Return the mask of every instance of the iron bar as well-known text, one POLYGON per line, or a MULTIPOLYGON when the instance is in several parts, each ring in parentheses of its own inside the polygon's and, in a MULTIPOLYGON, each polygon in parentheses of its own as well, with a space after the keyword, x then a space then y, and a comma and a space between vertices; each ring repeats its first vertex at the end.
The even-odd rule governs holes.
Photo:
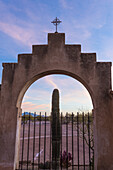
POLYGON ((61 113, 61 153, 60 160, 61 170, 62 170, 62 111, 61 113))
POLYGON ((23 134, 22 147, 22 151, 21 164, 21 170, 22 170, 23 164, 23 159, 24 147, 24 138, 25 126, 25 111, 24 113, 23 120, 22 124, 23 122, 23 134))
POLYGON ((88 135, 89 147, 89 166, 90 170, 91 170, 91 159, 90 146, 90 122, 89 111, 88 113, 88 135))
POLYGON ((45 165, 46 155, 46 111, 45 113, 45 127, 44 140, 44 167, 45 169, 45 165))
POLYGON ((84 129, 84 112, 82 113, 82 117, 83 129, 83 158, 84 170, 85 170, 85 140, 84 137, 85 139, 84 132, 85 134, 84 129))
POLYGON ((35 147, 35 123, 36 113, 34 113, 34 129, 33 142, 33 157, 32 170, 34 170, 34 159, 35 147))
POLYGON ((66 169, 68 169, 68 113, 66 113, 66 152, 67 156, 66 165, 66 169))
POLYGON ((41 112, 40 112, 39 125, 39 150, 38 163, 38 168, 39 170, 40 158, 40 150, 41 138, 41 112))
MULTIPOLYGON (((93 150, 92 154, 93 154, 92 156, 93 160, 92 170, 94 170, 94 130, 93 128, 93 130, 92 134, 93 132, 92 137, 92 142, 93 150)), ((93 111, 92 114, 93 127, 94 129, 94 113, 93 111)))
MULTIPOLYGON (((71 122, 72 126, 72 165, 75 165, 74 164, 74 154, 73 150, 74 152, 73 139, 73 118, 74 114, 72 112, 72 121, 71 119, 72 123, 71 122)), ((72 166, 72 170, 73 170, 73 166, 72 166)))
POLYGON ((79 170, 79 113, 77 111, 77 148, 78 160, 78 170, 79 170))
POLYGON ((51 165, 52 163, 52 169, 53 167, 53 115, 51 111, 51 128, 52 140, 52 160, 51 165))
MULTIPOLYGON (((51 116, 49 122, 50 120, 50 158, 49 159, 51 163, 51 150, 52 152, 51 147, 51 142, 52 144, 51 136, 52 138, 51 132, 52 134, 51 127, 51 116)), ((51 115, 51 114, 50 113, 50 115, 51 115)))
POLYGON ((28 132, 28 141, 27 154, 27 170, 28 170, 28 166, 29 156, 29 146, 30 140, 29 142, 30 138, 30 111, 29 113, 29 119, 28 132))
MULTIPOLYGON (((55 145, 56 149, 55 156, 55 170, 57 169, 57 155, 58 151, 57 144, 57 124, 58 118, 56 113, 55 116, 56 117, 55 120, 56 120, 55 123, 56 124, 55 129, 56 130, 55 135, 56 133, 55 138, 55 145)), ((54 149, 54 151, 55 151, 55 150, 54 149)))

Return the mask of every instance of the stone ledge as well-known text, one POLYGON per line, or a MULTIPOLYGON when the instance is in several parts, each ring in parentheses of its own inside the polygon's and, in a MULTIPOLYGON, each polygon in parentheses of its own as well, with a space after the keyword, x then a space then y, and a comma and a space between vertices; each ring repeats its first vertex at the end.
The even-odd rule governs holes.
POLYGON ((12 67, 12 69, 19 63, 2 63, 2 67, 4 68, 5 67, 12 67))
POLYGON ((40 56, 41 55, 45 55, 43 54, 47 53, 47 51, 48 45, 33 45, 32 48, 32 53, 34 54, 38 54, 40 56))
POLYGON ((61 45, 65 45, 65 33, 48 33, 48 46, 51 47, 59 48, 61 45))
POLYGON ((86 63, 84 64, 89 63, 94 62, 92 63, 96 62, 96 53, 81 53, 81 62, 86 63))
POLYGON ((32 56, 32 54, 26 54, 28 53, 24 54, 18 54, 18 63, 22 63, 27 60, 29 60, 32 56))

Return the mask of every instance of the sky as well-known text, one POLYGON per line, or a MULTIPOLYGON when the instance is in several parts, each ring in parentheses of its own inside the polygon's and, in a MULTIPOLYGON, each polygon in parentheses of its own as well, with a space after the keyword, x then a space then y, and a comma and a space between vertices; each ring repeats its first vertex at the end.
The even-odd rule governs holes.
POLYGON ((86 112, 90 112, 92 109, 93 108, 91 99, 89 94, 85 87, 79 82, 73 78, 69 77, 70 76, 58 75, 49 75, 51 76, 46 76, 38 80, 30 86, 29 90, 27 90, 26 95, 25 95, 23 100, 22 107, 23 111, 34 112, 38 113, 37 114, 41 111, 44 114, 46 110, 48 116, 51 111, 52 105, 51 106, 52 100, 52 94, 54 89, 58 89, 59 91, 59 102, 60 112, 63 112, 64 115, 66 112, 71 113, 73 112, 75 114, 76 112, 80 112, 80 114, 83 110, 86 114, 86 112))
MULTIPOLYGON (((47 44, 47 34, 55 32, 55 26, 51 23, 57 16, 62 22, 58 27, 58 32, 62 32, 65 33, 66 40, 66 44, 81 44, 82 52, 96 52, 97 56, 97 61, 113 61, 113 0, 48 0, 0 0, 0 83, 2 80, 2 63, 9 62, 17 62, 17 58, 18 54, 25 53, 31 53, 32 49, 32 45, 37 44, 47 44)), ((50 104, 52 91, 54 87, 58 87, 60 90, 61 102, 62 102, 61 106, 62 110, 67 110, 71 111, 83 108, 87 110, 92 108, 91 100, 89 94, 87 94, 87 90, 77 81, 67 76, 52 75, 47 77, 42 78, 37 81, 29 88, 24 97, 22 106, 23 110, 30 111, 40 111, 45 110, 50 110, 50 104), (67 107, 69 103, 73 103, 73 105, 70 104, 68 108, 67 107), (70 91, 69 89, 70 85, 71 87, 70 91), (54 84, 52 87, 52 83, 54 84), (39 105, 36 107, 34 106, 39 105)))

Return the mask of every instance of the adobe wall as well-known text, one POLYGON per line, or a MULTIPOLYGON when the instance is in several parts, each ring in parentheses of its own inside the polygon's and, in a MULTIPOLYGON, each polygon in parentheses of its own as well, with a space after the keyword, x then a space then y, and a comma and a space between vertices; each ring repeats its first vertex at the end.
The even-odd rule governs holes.
POLYGON ((96 62, 96 53, 81 53, 81 45, 69 45, 65 44, 65 33, 48 33, 48 45, 34 45, 32 48, 32 54, 18 54, 18 63, 3 63, 3 68, 2 83, 0 93, 0 170, 13 170, 17 165, 18 159, 18 155, 19 135, 15 135, 19 132, 20 119, 19 114, 21 114, 21 103, 24 95, 29 86, 35 81, 40 78, 47 75, 52 74, 63 74, 71 76, 79 81, 86 87, 90 94, 92 99, 94 110, 95 118, 94 123, 95 121, 95 170, 113 170, 113 138, 112 136, 113 132, 113 128, 112 124, 113 120, 113 99, 111 89, 111 62, 96 62), (18 121, 18 127, 16 126, 18 121))

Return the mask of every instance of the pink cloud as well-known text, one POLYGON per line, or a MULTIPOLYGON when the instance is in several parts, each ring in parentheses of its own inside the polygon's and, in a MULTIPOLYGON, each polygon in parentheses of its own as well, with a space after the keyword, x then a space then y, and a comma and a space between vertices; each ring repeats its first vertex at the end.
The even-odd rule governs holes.
POLYGON ((50 105, 48 104, 40 104, 42 105, 35 104, 31 102, 23 102, 22 105, 22 110, 25 111, 44 111, 48 110, 49 107, 50 109, 50 105))
POLYGON ((26 45, 31 47, 34 35, 33 34, 35 33, 31 32, 33 31, 27 28, 23 28, 17 25, 11 23, 10 25, 10 23, 0 22, 0 31, 4 32, 4 33, 13 38, 17 40, 26 45))
POLYGON ((59 89, 58 88, 58 85, 51 79, 53 78, 48 76, 46 77, 45 78, 46 82, 51 85, 55 88, 59 89))

